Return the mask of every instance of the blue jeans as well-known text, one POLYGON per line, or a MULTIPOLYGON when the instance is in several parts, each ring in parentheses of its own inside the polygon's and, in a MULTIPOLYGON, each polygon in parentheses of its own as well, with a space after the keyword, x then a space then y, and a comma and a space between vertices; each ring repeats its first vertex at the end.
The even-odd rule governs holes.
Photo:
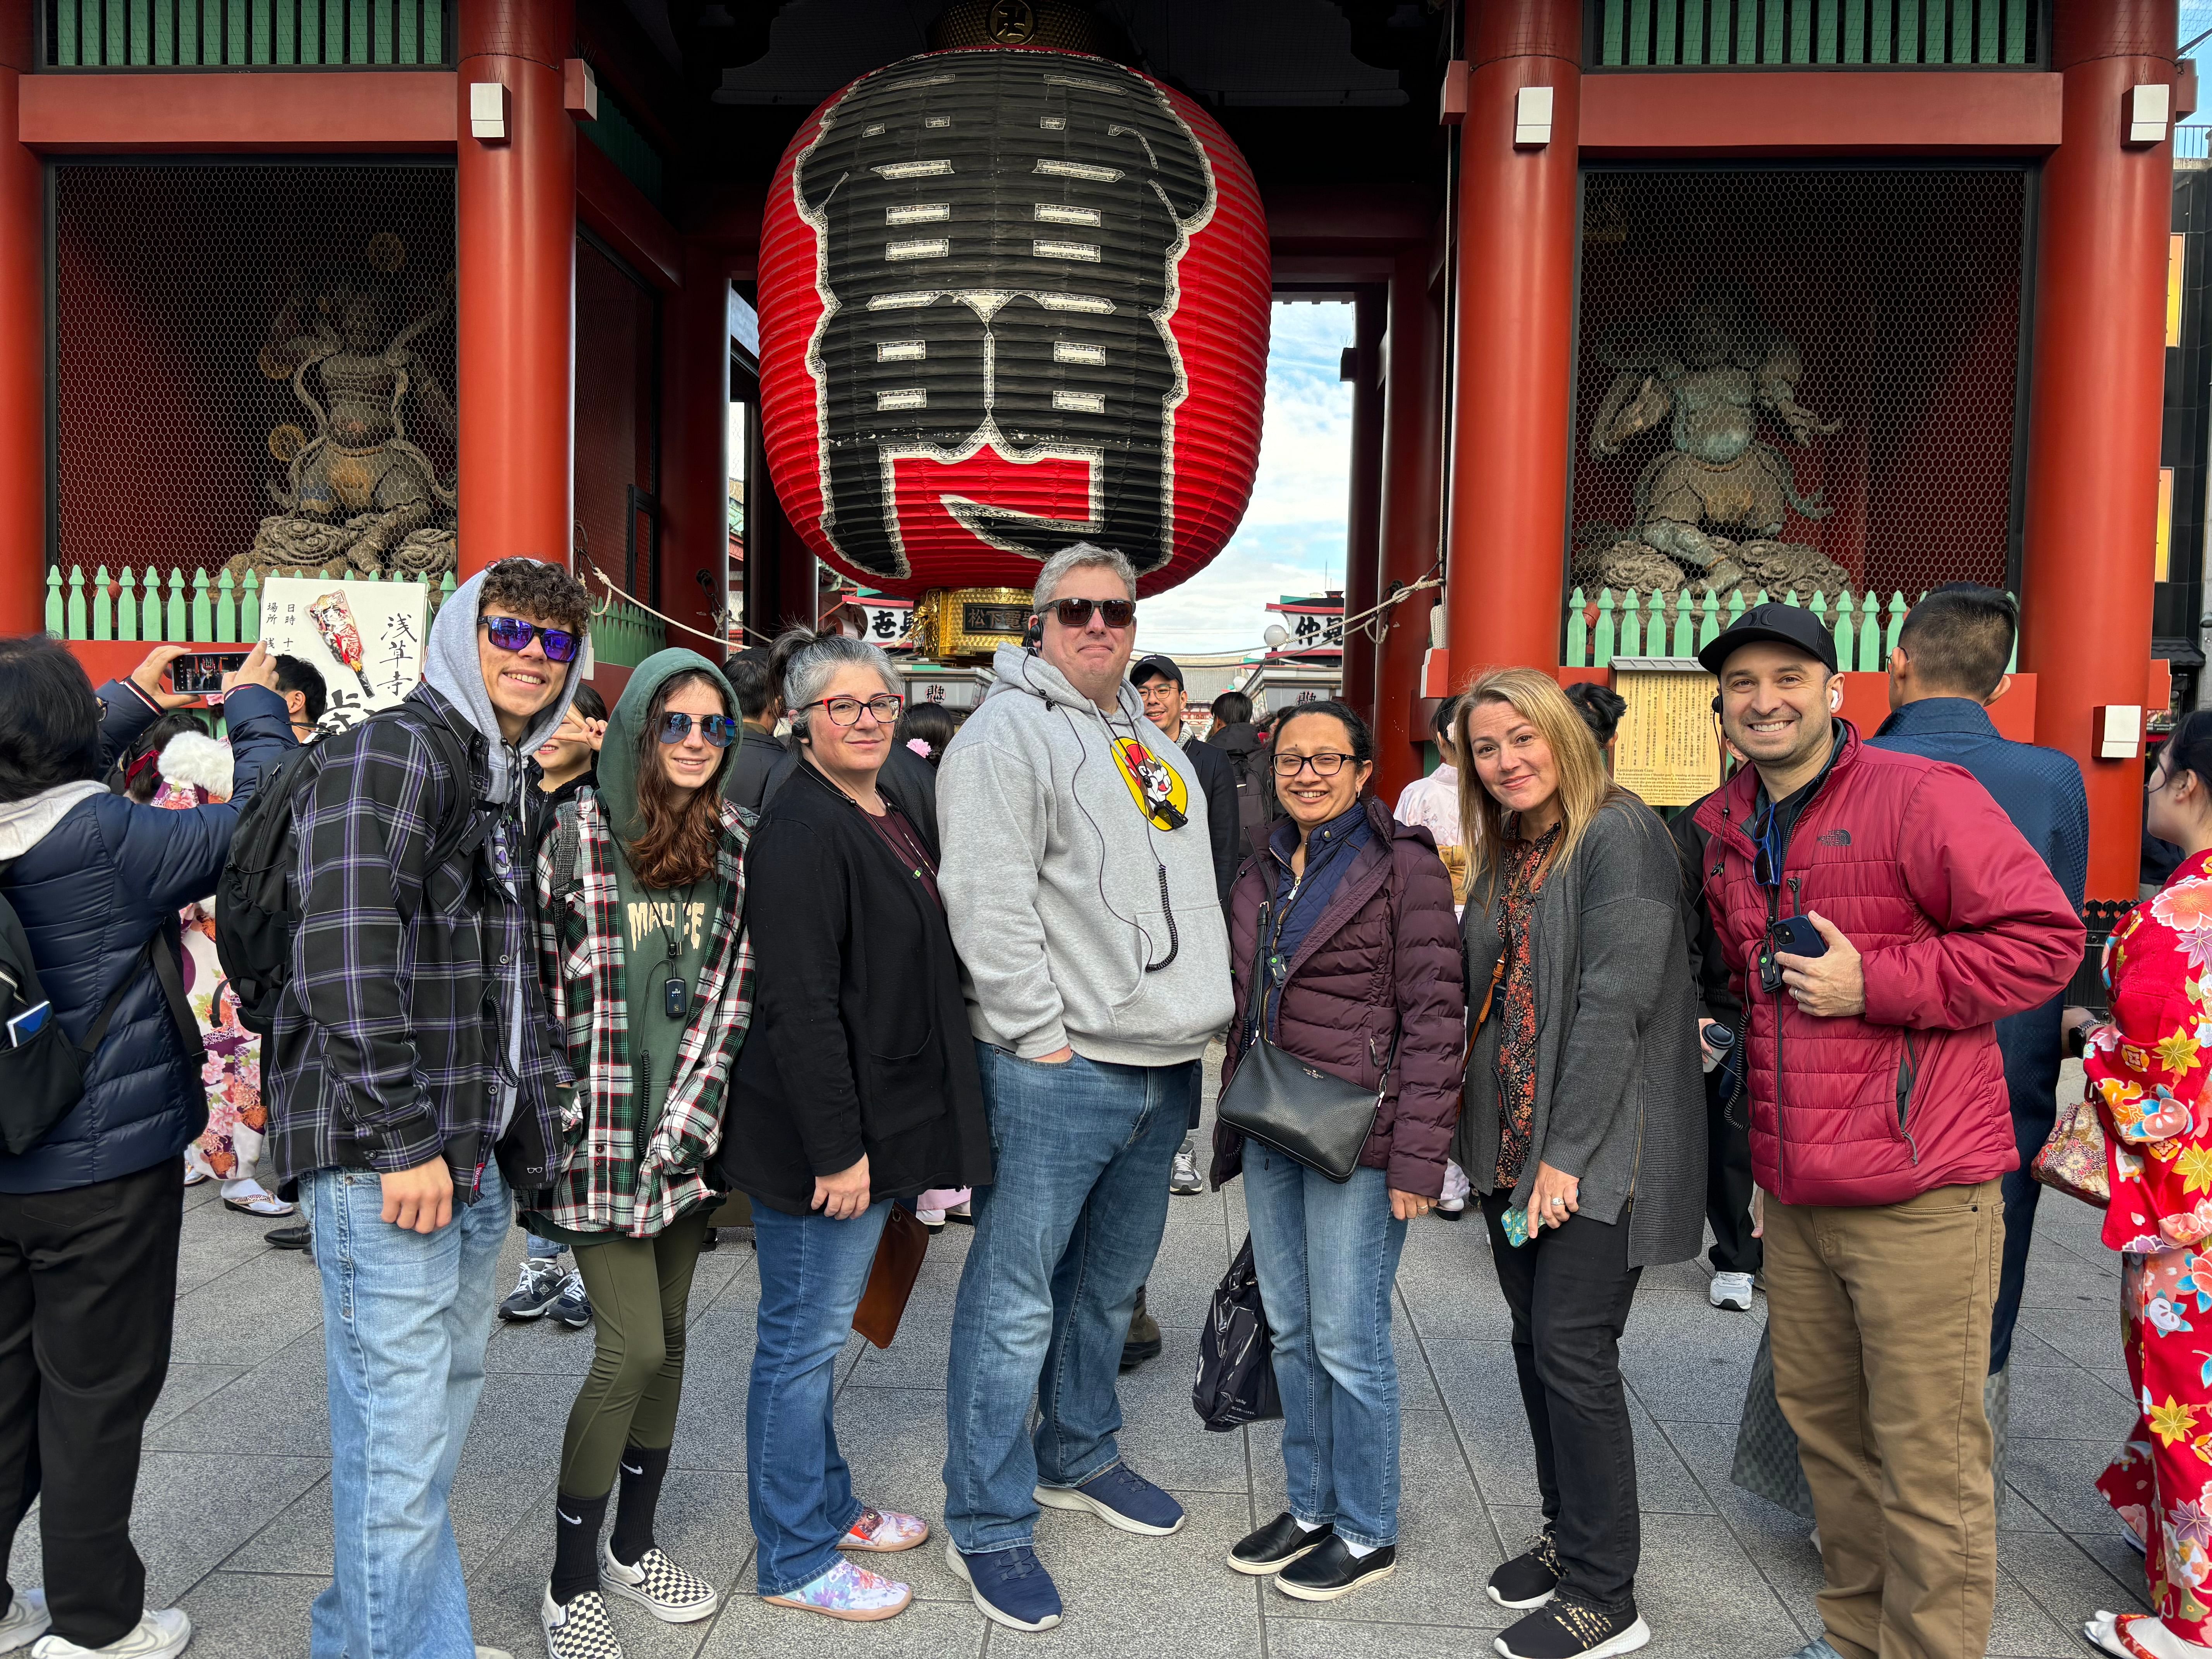
POLYGON ((526 1256, 528 1261, 557 1261, 564 1247, 557 1241, 542 1237, 534 1233, 526 1233, 526 1256))
POLYGON ((1284 1413, 1282 1443, 1291 1512, 1308 1527, 1330 1522, 1347 1542, 1380 1548, 1396 1541, 1400 1491, 1400 1390, 1391 1334, 1391 1296, 1407 1224, 1393 1218, 1384 1170, 1361 1167, 1342 1186, 1248 1141, 1243 1159, 1248 1215, 1260 1292, 1272 1331, 1274 1368, 1284 1413))
POLYGON ((487 1164, 476 1203, 456 1205, 452 1222, 427 1237, 383 1222, 380 1179, 372 1172, 322 1170, 302 1180, 302 1193, 311 1206, 324 1303, 335 1552, 334 1582, 313 1604, 311 1656, 324 1659, 474 1659, 467 1596, 447 1508, 448 1492, 483 1384, 484 1352, 497 1302, 496 1263, 514 1214, 497 1164, 487 1164))
POLYGON ((1200 1079, 1200 1062, 1143 1068, 1075 1059, 1051 1066, 978 1042, 977 1054, 994 1145, 995 1182, 974 1194, 975 1229, 955 1307, 948 1386, 947 1531, 965 1554, 1029 1544, 1037 1511, 1035 1486, 1077 1487, 1116 1463, 1121 1418, 1115 1385, 1137 1292, 1151 1270, 1165 1224, 1169 1174, 1200 1079), (1041 1417, 1032 1437, 1027 1422, 1033 1396, 1041 1417))
POLYGON ((761 1595, 785 1595, 814 1580, 837 1563, 839 1541, 865 1507, 854 1496, 849 1468, 838 1447, 834 1424, 835 1367, 867 1281, 892 1200, 882 1199, 857 1218, 839 1222, 816 1212, 797 1217, 756 1202, 753 1213, 760 1295, 746 1413, 749 1513, 757 1540, 757 1587, 761 1595))

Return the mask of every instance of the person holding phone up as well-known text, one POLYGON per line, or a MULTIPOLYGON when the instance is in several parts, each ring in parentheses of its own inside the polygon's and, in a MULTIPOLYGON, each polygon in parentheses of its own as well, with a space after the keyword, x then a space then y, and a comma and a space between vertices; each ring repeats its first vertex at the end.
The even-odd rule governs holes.
POLYGON ((1619 1362, 1619 1341, 1644 1266, 1691 1258, 1703 1240, 1705 1116, 1695 997, 1679 910, 1680 875, 1673 840, 1651 810, 1611 781, 1595 737, 1550 674, 1520 667, 1485 672, 1462 695, 1455 725, 1468 880, 1462 923, 1472 1038, 1455 1154, 1482 1200, 1496 1273, 1511 1313, 1513 1358, 1534 1443, 1544 1525, 1525 1550, 1491 1575, 1490 1599, 1525 1614, 1495 1642, 1505 1659, 1558 1659, 1631 1653, 1652 1639, 1632 1594, 1640 1548, 1633 1437, 1619 1362))
POLYGON ((2049 870, 1982 787, 1956 765, 1865 745, 1845 720, 1834 645, 1817 616, 1789 605, 1755 605, 1699 653, 1717 678, 1724 737, 1751 763, 1697 809, 1707 844, 1701 884, 1744 1015, 1754 1179, 1760 1191, 1774 1383, 1783 1413, 1796 1434, 1820 1534, 1826 1584, 1817 1601, 1825 1628, 1796 1659, 1874 1659, 1876 1654, 1968 1659, 1987 1645, 1996 1584, 1992 1439, 1981 1403, 2004 1234, 2001 1176, 2019 1162, 1993 1021, 2048 1000, 2079 966, 2084 929, 2049 870))

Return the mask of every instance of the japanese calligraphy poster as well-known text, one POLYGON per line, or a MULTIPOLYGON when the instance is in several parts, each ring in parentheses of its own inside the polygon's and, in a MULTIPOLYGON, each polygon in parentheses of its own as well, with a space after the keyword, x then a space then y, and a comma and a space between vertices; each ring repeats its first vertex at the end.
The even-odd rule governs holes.
POLYGON ((420 682, 428 617, 426 587, 416 582, 272 577, 262 587, 260 637, 271 653, 296 656, 317 667, 325 682, 329 706, 321 726, 326 732, 351 726, 373 710, 398 703, 420 682))
POLYGON ((1700 672, 1617 672, 1616 689, 1629 705, 1620 722, 1614 752, 1615 781, 1653 806, 1686 805, 1696 802, 1720 784, 1723 755, 1711 702, 1717 684, 1712 676, 1700 672))

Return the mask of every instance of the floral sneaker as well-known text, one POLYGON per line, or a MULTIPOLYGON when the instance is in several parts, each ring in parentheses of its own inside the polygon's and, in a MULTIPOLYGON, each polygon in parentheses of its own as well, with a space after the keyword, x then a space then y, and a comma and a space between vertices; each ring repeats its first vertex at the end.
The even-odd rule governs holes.
POLYGON ((664 1622, 679 1624, 706 1619, 717 1609, 720 1597, 711 1584, 673 1563, 657 1546, 647 1549, 635 1565, 624 1565, 613 1555, 611 1546, 603 1547, 599 1579, 604 1590, 637 1603, 664 1622))
POLYGON ((767 1604, 805 1610, 848 1621, 873 1621, 890 1618, 903 1610, 913 1599, 909 1586, 890 1580, 849 1562, 840 1559, 830 1570, 799 1589, 785 1594, 762 1597, 767 1604))
POLYGON ((888 1512, 866 1508, 847 1531, 838 1547, 863 1553, 897 1553, 920 1546, 930 1534, 930 1527, 925 1519, 896 1512, 888 1512))

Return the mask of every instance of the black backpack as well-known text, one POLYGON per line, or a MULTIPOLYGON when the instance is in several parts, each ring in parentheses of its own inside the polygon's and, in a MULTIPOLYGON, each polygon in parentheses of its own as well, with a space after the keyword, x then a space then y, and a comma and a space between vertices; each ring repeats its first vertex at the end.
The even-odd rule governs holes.
POLYGON ((1224 750, 1236 781, 1241 856, 1259 857, 1265 852, 1274 814, 1273 799, 1263 761, 1264 751, 1224 750))
POLYGON ((150 963, 159 978, 181 1036, 183 1057, 196 1066, 204 1054, 198 1027, 185 999, 176 955, 158 927, 76 1045, 69 1043, 51 1009, 39 1030, 17 1046, 3 1024, 46 1001, 21 921, 8 900, 0 896, 0 1149, 19 1157, 36 1146, 83 1096, 84 1077, 125 994, 137 982, 141 967, 150 963))
POLYGON ((434 870, 463 850, 481 842, 490 823, 476 808, 469 752, 445 721, 404 703, 379 711, 357 726, 295 752, 262 776, 240 812, 216 892, 216 940, 219 961, 238 1000, 240 1024, 260 1036, 268 1036, 292 969, 292 947, 299 921, 299 897, 292 880, 299 862, 295 808, 334 754, 357 747, 367 726, 377 720, 407 722, 428 740, 449 775, 462 781, 431 849, 428 867, 434 870))

